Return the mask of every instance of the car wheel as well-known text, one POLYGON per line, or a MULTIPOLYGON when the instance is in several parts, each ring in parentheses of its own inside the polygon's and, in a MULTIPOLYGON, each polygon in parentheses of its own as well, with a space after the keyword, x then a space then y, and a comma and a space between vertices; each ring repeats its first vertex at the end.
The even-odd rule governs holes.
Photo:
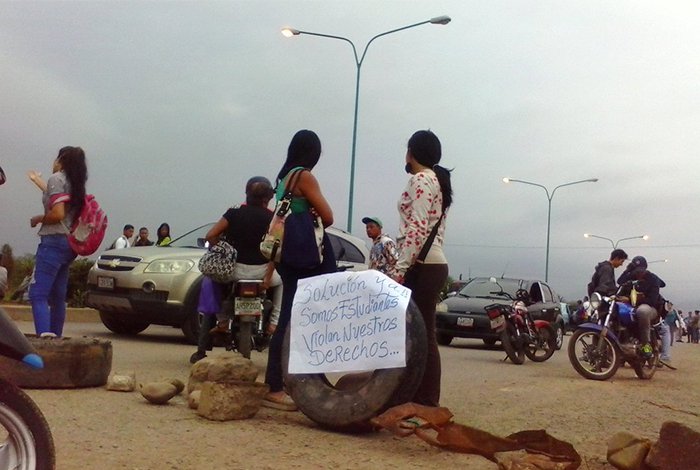
POLYGON ((562 348, 564 340, 564 327, 562 322, 559 322, 554 325, 556 344, 556 350, 560 350, 562 348))
POLYGON ((453 338, 451 335, 443 333, 436 333, 436 339, 438 344, 444 346, 448 346, 451 342, 453 338))
POLYGON ((185 315, 181 328, 187 342, 192 345, 196 345, 198 344, 201 316, 197 310, 199 299, 199 294, 201 286, 201 277, 200 280, 194 283, 187 297, 184 308, 185 315))
POLYGON ((111 331, 117 334, 124 335, 135 335, 145 330, 150 324, 150 323, 126 316, 119 316, 110 312, 99 311, 100 318, 105 327, 106 327, 111 331))
POLYGON ((497 341, 497 339, 495 338, 484 338, 482 340, 485 345, 491 347, 495 345, 497 341))

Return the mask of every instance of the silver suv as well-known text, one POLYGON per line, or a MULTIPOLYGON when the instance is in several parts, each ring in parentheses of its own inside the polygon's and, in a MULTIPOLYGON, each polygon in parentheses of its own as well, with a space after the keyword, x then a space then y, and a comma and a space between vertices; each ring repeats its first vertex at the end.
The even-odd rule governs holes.
MULTIPOLYGON (((125 249, 109 250, 100 255, 88 275, 87 306, 98 310, 103 324, 110 330, 119 334, 131 335, 138 334, 152 324, 164 325, 181 328, 188 342, 196 345, 199 328, 199 316, 197 310, 200 284, 203 277, 198 268, 198 261, 204 253, 204 236, 213 224, 206 224, 174 240, 166 247, 133 247, 125 249)), ((339 270, 362 270, 368 267, 369 252, 363 241, 341 230, 331 227, 327 231, 335 254, 339 270)))

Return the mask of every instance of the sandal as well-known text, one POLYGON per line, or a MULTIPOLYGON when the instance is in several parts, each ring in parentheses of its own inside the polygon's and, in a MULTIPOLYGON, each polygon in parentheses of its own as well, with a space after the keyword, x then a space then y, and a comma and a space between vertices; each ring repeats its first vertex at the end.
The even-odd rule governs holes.
POLYGON ((272 394, 268 394, 263 401, 262 404, 264 407, 276 409, 284 411, 297 411, 298 408, 290 396, 285 393, 281 398, 276 397, 272 394))

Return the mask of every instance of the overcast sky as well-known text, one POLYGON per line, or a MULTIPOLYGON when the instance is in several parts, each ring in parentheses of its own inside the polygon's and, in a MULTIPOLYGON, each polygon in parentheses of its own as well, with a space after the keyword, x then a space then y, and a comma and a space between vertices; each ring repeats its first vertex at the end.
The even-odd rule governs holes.
POLYGON ((153 235, 160 222, 170 222, 174 236, 219 218, 228 206, 242 202, 245 180, 254 175, 276 176, 293 133, 305 127, 319 133, 324 151, 315 172, 333 208, 337 227, 346 228, 356 67, 350 46, 343 41, 306 35, 284 38, 281 27, 348 37, 360 51, 375 34, 443 15, 453 18, 447 26, 427 24, 379 38, 371 44, 361 70, 353 233, 364 238, 363 215, 382 217, 387 233, 395 237, 398 223, 396 203, 408 177, 403 171, 406 141, 415 130, 431 128, 443 141, 443 165, 451 168, 455 199, 447 221, 446 249, 452 276, 501 275, 544 279, 548 199, 540 187, 501 182, 504 175, 549 187, 593 177, 600 181, 559 188, 552 199, 549 284, 569 301, 583 296, 595 264, 609 255, 611 242, 583 237, 585 231, 615 240, 648 233, 649 241, 631 240, 619 243, 630 254, 669 262, 650 265, 669 285, 662 293, 683 309, 700 307, 698 290, 700 173, 700 58, 700 3, 695 1, 398 1, 40 2, 0 2, 0 144, 0 162, 9 179, 0 189, 0 243, 9 243, 17 255, 35 252, 38 239, 28 219, 41 211, 40 192, 26 179, 26 170, 36 169, 48 177, 58 149, 65 145, 83 146, 89 161, 88 192, 95 194, 111 219, 105 247, 119 234, 124 223, 149 227, 153 235))

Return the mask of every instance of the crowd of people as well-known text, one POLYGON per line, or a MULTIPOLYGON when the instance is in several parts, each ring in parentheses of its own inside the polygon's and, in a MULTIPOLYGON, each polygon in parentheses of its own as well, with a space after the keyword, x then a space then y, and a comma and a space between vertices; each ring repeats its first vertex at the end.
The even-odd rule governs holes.
POLYGON ((167 246, 172 240, 170 234, 170 227, 168 223, 162 223, 157 230, 157 238, 155 242, 149 239, 149 231, 147 227, 140 227, 137 237, 134 237, 135 229, 133 225, 129 224, 124 225, 122 234, 109 246, 109 249, 120 249, 132 247, 147 246, 167 246))

